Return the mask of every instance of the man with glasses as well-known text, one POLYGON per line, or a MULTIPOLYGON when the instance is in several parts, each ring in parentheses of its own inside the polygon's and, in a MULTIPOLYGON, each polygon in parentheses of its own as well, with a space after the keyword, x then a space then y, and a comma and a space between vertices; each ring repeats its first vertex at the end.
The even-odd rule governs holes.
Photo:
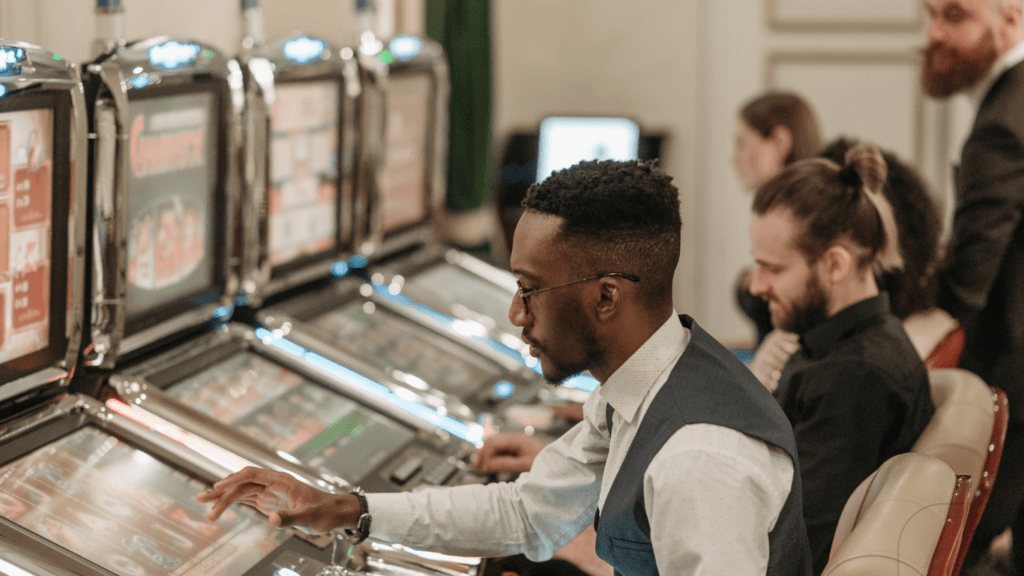
POLYGON ((622 574, 807 574, 810 567, 793 433, 778 404, 742 363, 687 316, 677 316, 672 306, 672 280, 679 253, 681 224, 677 189, 654 163, 591 161, 557 172, 529 190, 514 238, 510 264, 521 285, 509 312, 548 380, 554 383, 587 369, 603 384, 584 405, 584 420, 539 453, 530 471, 511 483, 436 489, 404 494, 332 495, 311 489, 282 474, 250 468, 224 479, 198 500, 216 503, 208 518, 214 519, 233 501, 249 502, 269 514, 273 525, 300 525, 317 532, 372 523, 373 535, 417 547, 457 554, 500 556, 522 553, 535 560, 547 559, 597 519, 597 554, 622 574))

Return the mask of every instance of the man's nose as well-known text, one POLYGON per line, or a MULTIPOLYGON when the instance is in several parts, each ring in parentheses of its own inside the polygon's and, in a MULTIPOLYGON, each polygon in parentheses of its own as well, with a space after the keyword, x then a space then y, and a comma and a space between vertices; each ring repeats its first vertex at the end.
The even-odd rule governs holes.
POLYGON ((527 322, 527 314, 525 305, 520 295, 517 293, 512 298, 508 314, 508 318, 512 324, 518 327, 524 327, 527 322))

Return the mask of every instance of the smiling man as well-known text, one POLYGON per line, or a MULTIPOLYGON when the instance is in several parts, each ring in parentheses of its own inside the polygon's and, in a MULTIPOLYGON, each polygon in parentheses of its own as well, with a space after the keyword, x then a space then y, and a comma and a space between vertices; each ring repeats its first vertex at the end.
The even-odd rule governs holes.
POLYGON ((861 145, 850 149, 843 168, 826 159, 811 159, 794 163, 759 189, 755 195, 751 227, 752 247, 756 263, 750 291, 768 302, 774 327, 799 334, 801 347, 784 366, 775 395, 793 426, 798 449, 805 518, 816 575, 824 569, 841 511, 856 487, 888 458, 909 451, 933 414, 926 369, 898 320, 890 311, 887 295, 878 291, 875 274, 901 265, 893 211, 881 192, 887 169, 878 150, 861 145))
POLYGON ((687 316, 677 316, 673 309, 671 284, 679 253, 681 224, 677 189, 654 163, 593 161, 559 171, 529 190, 514 238, 511 263, 521 285, 508 313, 542 364, 544 375, 554 383, 587 368, 602 384, 584 405, 584 420, 538 454, 530 471, 511 483, 439 489, 399 494, 327 495, 274 472, 249 468, 223 480, 198 500, 216 503, 208 518, 214 519, 233 501, 249 502, 269 514, 273 525, 297 524, 318 530, 371 524, 374 535, 420 548, 459 554, 500 556, 523 553, 533 560, 545 560, 597 520, 597 554, 623 575, 683 574, 720 575, 752 574, 797 575, 810 573, 810 558, 804 526, 793 433, 781 409, 746 367, 687 316))
POLYGON ((977 110, 973 127, 964 143, 955 175, 956 207, 946 266, 940 273, 939 306, 959 320, 965 331, 965 344, 959 367, 974 371, 989 384, 1003 389, 1009 398, 1010 420, 1000 467, 986 510, 975 534, 973 552, 979 552, 1008 524, 1024 493, 1024 363, 1024 25, 1020 0, 928 0, 926 4, 930 15, 929 42, 922 70, 923 90, 932 97, 943 98, 962 91, 977 110))

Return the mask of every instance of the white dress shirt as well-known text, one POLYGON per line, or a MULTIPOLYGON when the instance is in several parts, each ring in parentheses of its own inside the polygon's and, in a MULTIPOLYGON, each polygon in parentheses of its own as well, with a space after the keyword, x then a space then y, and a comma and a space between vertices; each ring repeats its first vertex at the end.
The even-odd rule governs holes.
MULTIPOLYGON (((367 495, 374 536, 420 548, 461 555, 500 556, 522 553, 535 560, 546 560, 593 522, 596 508, 604 503, 616 475, 648 407, 688 344, 691 335, 674 314, 584 403, 584 420, 543 450, 536 459, 530 472, 522 474, 515 482, 432 489, 411 493, 367 495), (613 432, 610 437, 606 421, 606 404, 613 405, 613 432)), ((793 464, 784 451, 731 429, 711 424, 695 424, 682 427, 666 442, 649 465, 644 478, 644 496, 655 556, 660 574, 729 575, 766 573, 769 551, 768 537, 790 492, 793 476, 793 464)))
POLYGON ((1000 56, 993 64, 984 78, 965 92, 973 105, 976 112, 994 83, 1003 73, 1024 60, 1024 41, 1016 45, 1000 56))

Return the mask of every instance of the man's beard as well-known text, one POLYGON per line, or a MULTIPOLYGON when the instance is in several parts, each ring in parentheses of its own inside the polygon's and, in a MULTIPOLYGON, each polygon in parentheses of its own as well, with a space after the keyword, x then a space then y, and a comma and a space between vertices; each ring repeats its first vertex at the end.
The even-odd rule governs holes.
POLYGON ((535 342, 531 340, 533 344, 539 348, 541 353, 547 356, 547 362, 542 362, 542 374, 546 381, 553 385, 559 385, 569 378, 593 367, 602 356, 595 329, 583 320, 583 308, 577 303, 571 310, 562 313, 562 322, 570 323, 570 332, 576 335, 578 345, 583 349, 583 355, 579 360, 567 363, 555 364, 551 354, 546 354, 546 350, 535 342))
POLYGON ((812 274, 808 279, 805 295, 801 302, 794 305, 790 316, 784 324, 776 327, 801 335, 824 322, 828 317, 828 308, 827 297, 819 282, 818 276, 812 274))
POLYGON ((975 85, 984 78, 998 57, 993 30, 986 31, 979 43, 970 49, 964 50, 937 43, 932 43, 922 51, 923 59, 921 78, 922 88, 927 95, 936 98, 945 98, 975 85), (940 57, 950 62, 943 70, 936 69, 940 57))

